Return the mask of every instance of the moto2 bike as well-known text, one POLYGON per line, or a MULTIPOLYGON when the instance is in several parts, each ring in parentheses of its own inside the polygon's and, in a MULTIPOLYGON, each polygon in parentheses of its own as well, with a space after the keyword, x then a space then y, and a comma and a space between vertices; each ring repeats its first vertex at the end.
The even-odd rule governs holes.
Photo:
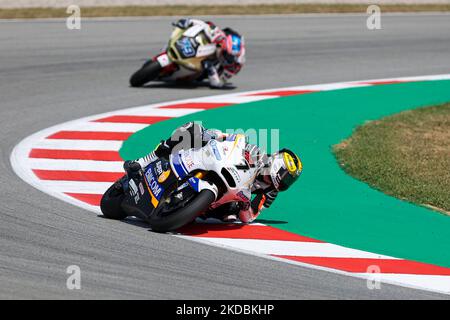
POLYGON ((256 176, 258 168, 248 162, 245 156, 246 139, 244 135, 229 135, 224 141, 210 140, 205 146, 196 149, 180 150, 171 154, 168 159, 160 158, 143 169, 134 177, 124 176, 113 184, 105 193, 101 200, 101 209, 104 216, 113 219, 124 219, 129 216, 134 216, 147 221, 153 231, 162 232, 173 231, 191 222, 208 210, 212 210, 228 202, 237 202, 248 205, 250 201, 252 184, 256 176))
POLYGON ((148 61, 137 71, 130 77, 130 85, 133 87, 140 87, 153 80, 170 81, 185 81, 200 80, 204 75, 203 61, 209 59, 213 59, 216 53, 216 44, 211 44, 202 27, 203 26, 195 25, 185 30, 177 27, 173 31, 165 51, 148 61))

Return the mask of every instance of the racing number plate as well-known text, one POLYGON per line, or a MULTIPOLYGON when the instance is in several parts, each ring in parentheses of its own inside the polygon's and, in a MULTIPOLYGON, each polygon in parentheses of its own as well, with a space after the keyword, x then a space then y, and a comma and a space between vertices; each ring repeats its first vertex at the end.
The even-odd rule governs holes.
POLYGON ((183 37, 176 42, 177 46, 177 47, 184 58, 190 58, 195 56, 196 52, 196 51, 189 37, 183 37))

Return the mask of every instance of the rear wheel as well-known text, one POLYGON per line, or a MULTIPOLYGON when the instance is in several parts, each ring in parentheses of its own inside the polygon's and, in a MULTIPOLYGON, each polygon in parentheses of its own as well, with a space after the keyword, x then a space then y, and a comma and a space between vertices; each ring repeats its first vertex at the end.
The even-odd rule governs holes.
POLYGON ((157 78, 162 68, 158 61, 155 61, 151 60, 142 66, 142 68, 137 71, 131 76, 130 81, 130 85, 133 87, 140 87, 144 85, 144 84, 157 78))
POLYGON ((111 186, 104 194, 101 200, 100 207, 102 212, 105 217, 110 219, 121 220, 126 219, 127 215, 122 208, 121 204, 125 196, 123 189, 120 182, 117 182, 111 186))
POLYGON ((198 216, 207 210, 210 205, 215 201, 215 196, 213 192, 209 190, 203 190, 188 203, 184 207, 169 214, 162 214, 161 212, 157 212, 150 217, 148 221, 153 231, 159 232, 163 232, 172 231, 178 229, 187 224, 191 222, 198 216))

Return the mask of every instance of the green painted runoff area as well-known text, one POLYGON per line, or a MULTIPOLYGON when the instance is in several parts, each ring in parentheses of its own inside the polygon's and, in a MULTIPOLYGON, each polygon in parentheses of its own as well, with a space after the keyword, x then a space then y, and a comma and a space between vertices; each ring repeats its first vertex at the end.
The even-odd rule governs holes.
POLYGON ((304 164, 304 170, 300 180, 287 191, 279 195, 272 207, 261 214, 259 221, 278 228, 336 244, 387 255, 450 267, 450 217, 428 209, 388 196, 345 174, 340 168, 332 152, 332 146, 351 135, 354 128, 365 122, 410 109, 439 104, 450 101, 450 80, 441 80, 383 85, 319 92, 260 101, 205 111, 161 122, 150 126, 132 135, 124 144, 120 152, 123 159, 134 159, 151 151, 160 140, 167 138, 176 127, 189 121, 201 121, 205 127, 221 129, 279 129, 281 147, 291 148, 299 154, 304 164))

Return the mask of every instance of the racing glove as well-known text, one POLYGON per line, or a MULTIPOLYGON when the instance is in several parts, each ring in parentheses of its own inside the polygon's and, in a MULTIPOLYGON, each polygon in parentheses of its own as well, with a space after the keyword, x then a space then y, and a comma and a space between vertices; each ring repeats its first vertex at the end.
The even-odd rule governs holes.
POLYGON ((263 204, 263 205, 265 208, 269 208, 273 202, 276 198, 278 194, 278 191, 274 190, 271 191, 264 194, 265 200, 263 204))
POLYGON ((124 170, 128 176, 129 177, 133 179, 133 178, 137 178, 139 175, 140 170, 142 170, 142 168, 138 161, 126 160, 128 161, 125 161, 123 166, 124 168, 124 170))
POLYGON ((243 203, 241 205, 241 210, 239 214, 239 219, 245 223, 249 223, 255 220, 264 209, 269 208, 275 199, 278 193, 277 191, 269 191, 271 192, 257 194, 251 202, 250 205, 243 203))

